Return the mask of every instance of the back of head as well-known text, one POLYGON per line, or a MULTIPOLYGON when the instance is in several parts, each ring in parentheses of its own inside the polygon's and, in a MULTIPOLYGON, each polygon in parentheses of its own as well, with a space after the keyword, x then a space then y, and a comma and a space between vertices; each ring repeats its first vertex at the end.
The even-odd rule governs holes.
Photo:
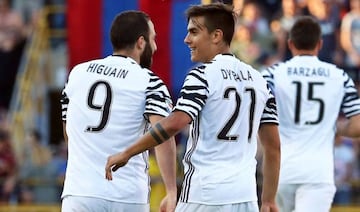
POLYGON ((122 49, 129 49, 133 48, 136 41, 139 37, 143 36, 146 41, 149 41, 149 27, 148 22, 150 19, 146 13, 139 11, 129 10, 131 11, 126 11, 121 13, 116 16, 112 23, 110 34, 110 37, 113 48, 114 51, 122 49))
POLYGON ((205 21, 205 26, 209 32, 213 32, 214 30, 219 29, 223 32, 224 36, 224 40, 229 46, 233 37, 235 24, 235 16, 231 6, 221 3, 211 3, 213 4, 199 5, 194 5, 189 8, 186 12, 186 14, 188 21, 194 17, 204 17, 205 21))
POLYGON ((321 29, 319 24, 315 19, 310 16, 299 16, 296 21, 292 27, 289 34, 289 38, 293 43, 296 48, 300 50, 313 50, 321 39, 321 29))

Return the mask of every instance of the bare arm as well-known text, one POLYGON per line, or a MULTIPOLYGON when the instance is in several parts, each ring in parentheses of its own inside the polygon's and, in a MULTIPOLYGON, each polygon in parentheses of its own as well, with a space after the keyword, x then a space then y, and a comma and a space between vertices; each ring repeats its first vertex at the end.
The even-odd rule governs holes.
POLYGON ((259 131, 259 138, 261 143, 263 147, 263 181, 262 202, 261 211, 277 212, 278 211, 277 207, 275 203, 275 196, 277 191, 278 185, 279 174, 280 166, 280 141, 278 129, 278 126, 274 124, 261 124, 259 131))
MULTIPOLYGON (((160 208, 161 211, 174 211, 176 206, 177 196, 176 173, 176 145, 174 137, 171 137, 168 141, 161 144, 155 147, 155 152, 157 161, 160 171, 166 190, 166 195, 161 203, 160 208)), ((151 124, 154 125, 162 119, 163 117, 155 115, 151 115, 150 120, 151 124)))
POLYGON ((344 136, 353 138, 360 137, 360 114, 356 114, 358 115, 353 116, 348 119, 344 120, 339 120, 337 123, 337 134, 341 136, 344 136))
POLYGON ((185 113, 180 111, 175 111, 177 112, 172 112, 169 116, 157 123, 152 128, 152 129, 124 151, 108 157, 107 163, 105 169, 106 175, 106 179, 112 180, 112 172, 125 165, 129 159, 133 156, 160 144, 172 137, 182 130, 191 120, 190 116, 185 113))

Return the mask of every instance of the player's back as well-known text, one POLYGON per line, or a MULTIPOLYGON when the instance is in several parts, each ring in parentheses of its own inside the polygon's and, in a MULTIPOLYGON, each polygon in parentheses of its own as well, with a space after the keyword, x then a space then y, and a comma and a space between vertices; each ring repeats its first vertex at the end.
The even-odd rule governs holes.
POLYGON ((194 104, 192 108, 202 108, 192 123, 186 153, 184 158, 185 172, 184 184, 180 201, 200 202, 209 204, 224 204, 247 201, 256 200, 255 175, 256 163, 255 156, 257 146, 256 142, 257 132, 267 102, 270 96, 266 83, 258 71, 243 63, 233 56, 226 55, 217 55, 213 61, 193 69, 188 76, 182 91, 183 95, 180 99, 180 103, 188 103, 180 107, 179 100, 175 109, 187 111, 188 104, 194 104), (195 88, 199 93, 191 95, 198 97, 192 103, 184 101, 181 98, 187 98, 188 92, 195 88), (203 100, 205 104, 201 106, 203 100))
MULTIPOLYGON (((78 65, 71 71, 68 82, 64 90, 69 99, 67 111, 66 126, 69 143, 69 157, 63 195, 83 195, 127 202, 147 203, 148 193, 147 187, 149 182, 147 174, 147 152, 133 157, 126 166, 114 174, 115 181, 107 181, 104 177, 104 167, 108 156, 123 150, 144 133, 146 123, 143 115, 152 106, 146 106, 149 87, 163 85, 161 80, 146 69, 142 69, 132 58, 117 56, 110 56, 103 59, 91 61, 78 65)), ((167 111, 163 112, 165 117, 167 111)), ((163 94, 168 94, 166 90, 163 94)))
MULTIPOLYGON (((295 57, 283 63, 279 63, 274 65, 263 72, 264 76, 272 87, 277 102, 282 153, 282 167, 280 178, 281 182, 290 182, 294 183, 319 181, 322 182, 332 182, 332 153, 336 120, 343 104, 351 105, 351 99, 345 100, 345 97, 356 91, 352 82, 348 76, 343 70, 339 69, 334 65, 321 61, 315 56, 295 56, 295 57)), ((350 108, 343 107, 345 113, 351 114, 350 108)))

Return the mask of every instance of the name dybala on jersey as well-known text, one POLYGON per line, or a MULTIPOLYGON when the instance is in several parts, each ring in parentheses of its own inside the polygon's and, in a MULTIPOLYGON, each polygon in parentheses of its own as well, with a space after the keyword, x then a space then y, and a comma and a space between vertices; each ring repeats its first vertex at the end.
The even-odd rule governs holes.
POLYGON ((335 65, 320 61, 316 56, 296 56, 286 62, 276 64, 263 71, 263 75, 272 88, 277 101, 279 120, 280 124, 279 127, 281 142, 281 154, 280 182, 289 184, 300 183, 334 183, 333 156, 333 152, 336 121, 341 110, 347 118, 360 113, 360 101, 357 90, 353 81, 344 70, 337 68, 335 65))
POLYGON ((77 65, 70 73, 68 81, 62 94, 63 121, 66 121, 66 129, 68 136, 68 149, 69 153, 67 169, 62 197, 69 195, 76 195, 103 198, 108 200, 129 203, 148 203, 149 199, 148 152, 141 153, 130 159, 128 164, 113 174, 114 180, 108 181, 104 179, 104 168, 109 155, 122 151, 144 134, 148 126, 148 114, 155 114, 163 116, 167 116, 171 110, 172 103, 168 90, 161 79, 150 70, 141 68, 132 58, 120 56, 109 56, 103 59, 95 60, 77 65))
POLYGON ((180 201, 185 202, 213 204, 224 204, 244 202, 257 200, 255 173, 256 169, 257 133, 260 123, 278 123, 275 100, 261 74, 250 66, 239 61, 235 56, 228 54, 222 54, 216 56, 212 61, 192 69, 187 75, 181 91, 180 96, 174 109, 185 112, 192 118, 186 152, 183 161, 185 173, 180 201))

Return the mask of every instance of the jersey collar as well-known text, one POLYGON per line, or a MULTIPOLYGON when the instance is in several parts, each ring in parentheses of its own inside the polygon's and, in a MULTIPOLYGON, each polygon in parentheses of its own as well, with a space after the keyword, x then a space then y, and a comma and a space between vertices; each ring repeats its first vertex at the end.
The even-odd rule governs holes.
POLYGON ((138 64, 133 58, 123 55, 119 54, 118 54, 113 54, 110 56, 115 57, 120 57, 128 60, 132 63, 135 64, 133 63, 138 64))

